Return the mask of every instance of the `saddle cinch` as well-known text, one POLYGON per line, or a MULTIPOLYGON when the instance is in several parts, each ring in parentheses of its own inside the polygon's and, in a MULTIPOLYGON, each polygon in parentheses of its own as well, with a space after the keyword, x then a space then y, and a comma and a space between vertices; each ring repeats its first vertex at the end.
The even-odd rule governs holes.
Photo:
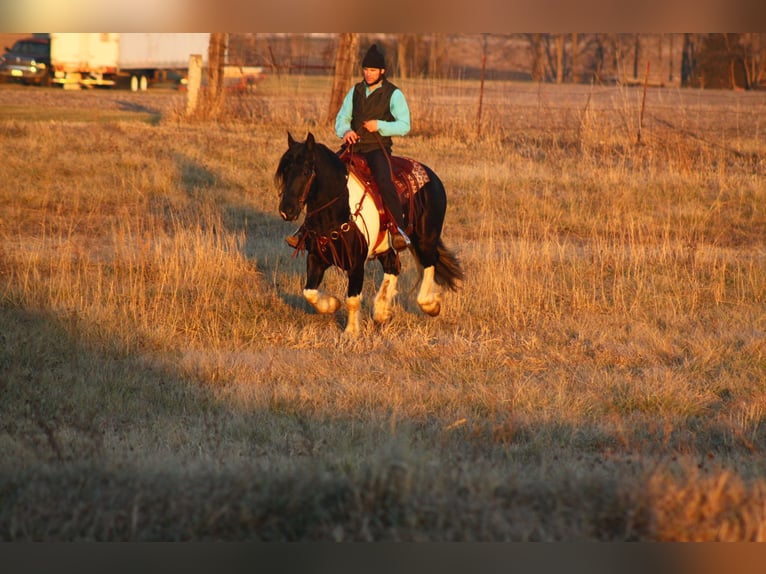
MULTIPOLYGON (((398 156, 390 156, 390 163, 392 170, 392 178, 403 209, 405 219, 407 223, 406 233, 412 233, 413 223, 410 216, 414 211, 414 196, 429 181, 429 177, 422 164, 409 158, 398 156)), ((339 157, 346 165, 348 170, 356 176, 365 186, 366 192, 370 194, 375 203, 381 218, 381 231, 396 223, 385 206, 380 194, 378 186, 371 174, 368 164, 362 155, 350 153, 346 148, 339 157)))

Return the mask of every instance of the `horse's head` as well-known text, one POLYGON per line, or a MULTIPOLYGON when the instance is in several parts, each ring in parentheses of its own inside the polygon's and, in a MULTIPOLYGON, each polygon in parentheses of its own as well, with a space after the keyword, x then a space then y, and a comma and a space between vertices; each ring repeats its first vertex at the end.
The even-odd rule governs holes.
POLYGON ((292 221, 298 218, 305 204, 315 178, 315 140, 313 134, 309 132, 306 141, 301 143, 293 139, 292 135, 288 131, 288 149, 281 158, 275 176, 275 180, 280 192, 279 213, 285 221, 292 221))

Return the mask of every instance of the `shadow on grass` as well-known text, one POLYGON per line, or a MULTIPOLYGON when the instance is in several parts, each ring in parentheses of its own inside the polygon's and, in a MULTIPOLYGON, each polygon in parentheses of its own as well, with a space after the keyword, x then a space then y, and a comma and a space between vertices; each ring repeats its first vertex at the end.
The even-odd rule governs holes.
MULTIPOLYGON (((564 424, 528 424, 523 428, 465 427, 450 431, 441 420, 412 420, 400 416, 394 428, 385 417, 325 416, 278 397, 257 409, 240 407, 224 398, 227 380, 210 380, 202 373, 164 356, 162 365, 138 349, 129 351, 105 337, 94 338, 75 318, 5 306, 0 307, 0 451, 0 540, 69 541, 79 540, 380 541, 622 541, 655 539, 653 501, 663 496, 664 489, 650 490, 651 474, 664 467, 660 457, 636 453, 609 457, 587 438, 597 435, 608 450, 618 447, 618 438, 596 428, 572 428, 564 424), (586 441, 576 448, 578 435, 586 441)), ((758 488, 747 490, 724 474, 711 473, 706 483, 703 468, 692 487, 702 492, 712 485, 727 492, 704 525, 712 537, 731 516, 761 503, 758 488)), ((668 522, 689 514, 682 503, 665 513, 668 522)), ((258 368, 254 368, 254 392, 258 392, 258 368)), ((259 376, 281 376, 278 368, 259 376)), ((301 366, 310 378, 311 364, 301 366)))
MULTIPOLYGON (((305 278, 305 252, 297 254, 285 242, 285 236, 294 231, 298 224, 286 224, 277 214, 277 203, 275 194, 274 211, 258 210, 248 203, 233 199, 229 196, 216 200, 216 207, 224 223, 231 232, 244 234, 245 242, 240 247, 242 254, 250 261, 256 263, 260 272, 266 277, 274 277, 271 285, 280 299, 296 313, 312 313, 313 310, 303 297, 300 289, 294 290, 293 286, 305 278), (287 280, 279 277, 287 274, 287 280)), ((235 185, 223 180, 221 176, 194 159, 182 154, 174 154, 180 187, 192 202, 200 202, 206 196, 215 196, 220 190, 235 185)))

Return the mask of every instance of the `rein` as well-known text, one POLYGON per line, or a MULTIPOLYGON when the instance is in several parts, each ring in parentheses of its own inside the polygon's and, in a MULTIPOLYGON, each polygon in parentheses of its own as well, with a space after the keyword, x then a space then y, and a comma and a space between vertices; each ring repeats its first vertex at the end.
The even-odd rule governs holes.
POLYGON ((313 216, 332 205, 340 199, 340 196, 336 196, 335 198, 331 200, 317 208, 311 211, 306 213, 306 219, 313 216))

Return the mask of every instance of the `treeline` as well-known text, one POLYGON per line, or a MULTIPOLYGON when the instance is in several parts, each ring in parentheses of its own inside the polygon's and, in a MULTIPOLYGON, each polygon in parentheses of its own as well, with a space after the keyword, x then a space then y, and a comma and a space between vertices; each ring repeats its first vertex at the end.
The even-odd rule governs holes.
MULTIPOLYGON (((766 86, 766 33, 663 33, 629 34, 605 33, 529 34, 358 34, 356 59, 374 41, 386 50, 391 74, 397 77, 478 78, 483 72, 488 79, 505 79, 563 83, 626 84, 648 82, 652 84, 691 87, 751 89, 766 86)), ((333 74, 341 42, 339 34, 259 34, 238 33, 229 35, 228 62, 239 65, 262 66, 272 73, 333 74)))

